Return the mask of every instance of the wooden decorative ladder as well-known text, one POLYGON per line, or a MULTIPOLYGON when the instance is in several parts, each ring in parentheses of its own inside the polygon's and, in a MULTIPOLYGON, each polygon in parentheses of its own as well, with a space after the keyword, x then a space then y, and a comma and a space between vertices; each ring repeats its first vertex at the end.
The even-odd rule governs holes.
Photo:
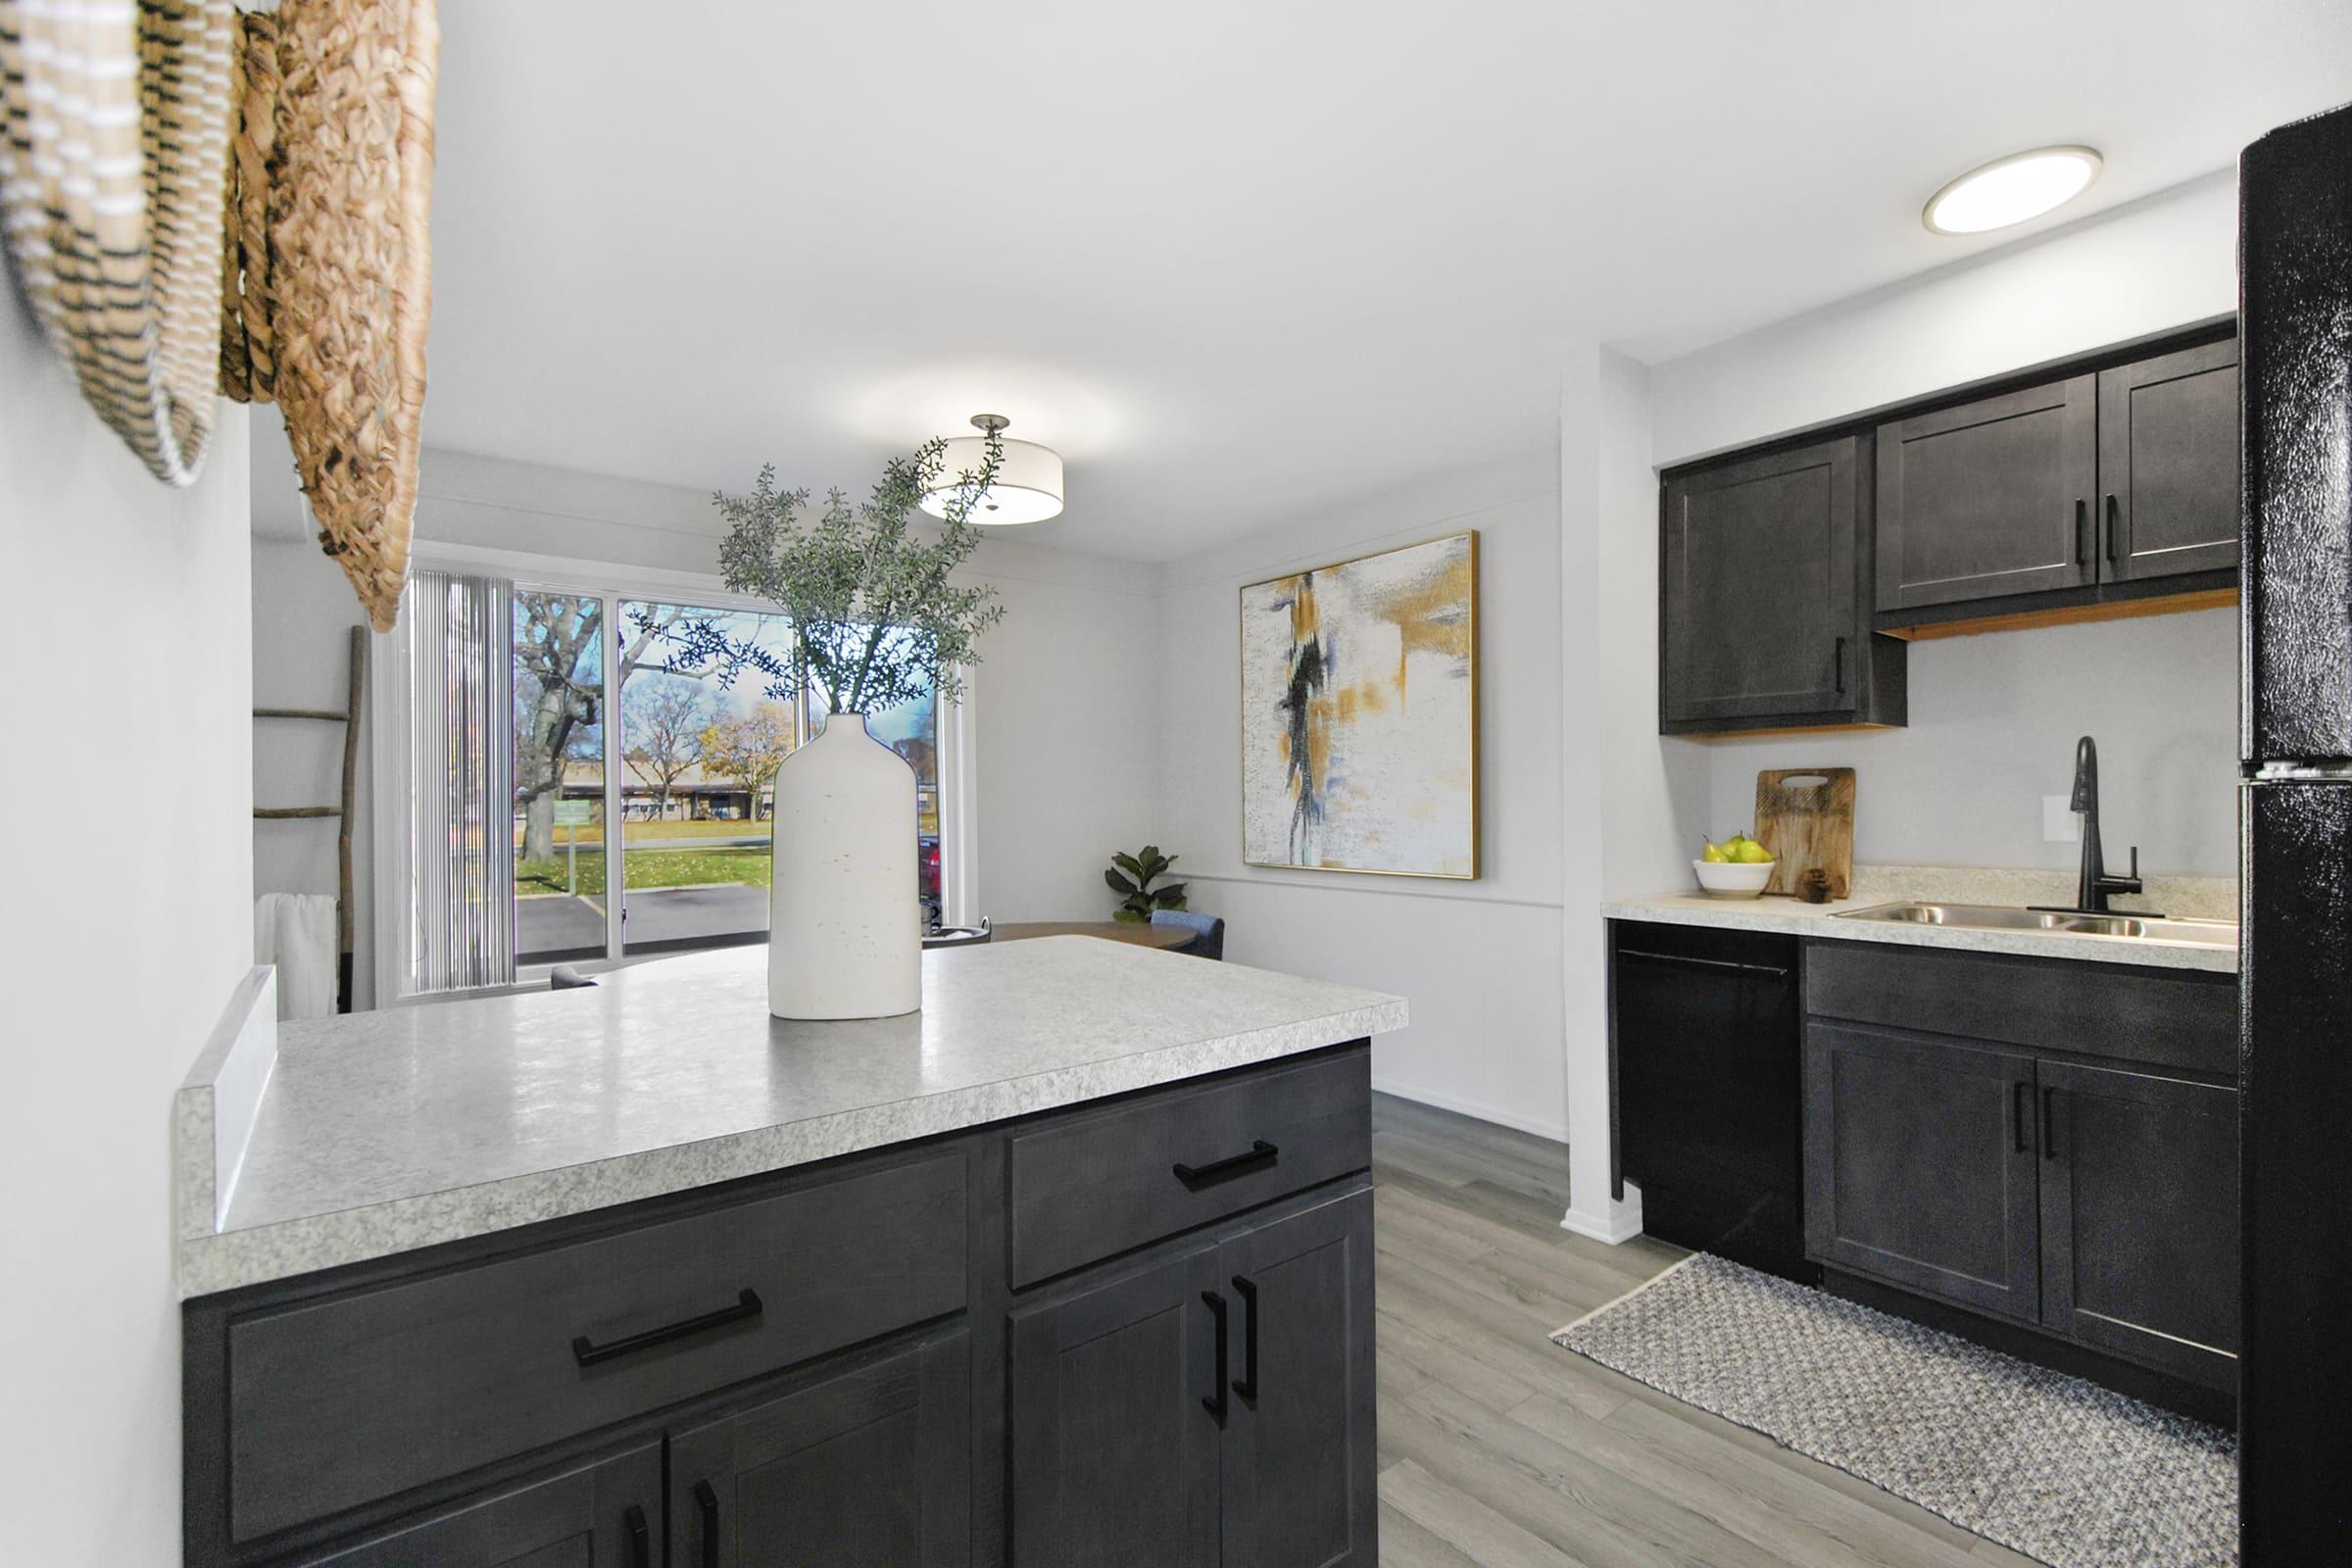
POLYGON ((362 710, 368 631, 363 625, 350 627, 347 704, 343 710, 257 708, 253 710, 256 719, 284 719, 337 722, 344 724, 339 805, 254 808, 256 820, 333 818, 338 820, 336 911, 338 951, 337 1011, 345 1014, 352 1010, 354 982, 353 834, 358 738, 362 710))

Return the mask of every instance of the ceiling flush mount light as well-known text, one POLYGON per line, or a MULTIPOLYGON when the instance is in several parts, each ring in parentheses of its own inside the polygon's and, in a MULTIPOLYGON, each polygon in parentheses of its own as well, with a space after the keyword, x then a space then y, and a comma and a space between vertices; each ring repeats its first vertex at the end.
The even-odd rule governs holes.
POLYGON ((2099 152, 2086 146, 2054 146, 2017 153, 1974 169, 1945 184, 1926 205, 1921 218, 1932 232, 1948 235, 1975 234, 2013 225, 2046 214, 2081 194, 2096 179, 2104 164, 2099 152))
MULTIPOLYGON (((1048 520, 1063 511, 1063 463, 1058 454, 1041 445, 1001 437, 1002 459, 995 478, 967 514, 971 522, 987 525, 1013 525, 1048 520)), ((970 423, 987 434, 947 439, 941 463, 942 484, 925 494, 920 505, 927 514, 944 517, 960 487, 955 482, 958 475, 978 472, 986 463, 985 446, 989 435, 1004 431, 1010 421, 999 415, 983 414, 972 416, 970 423)))

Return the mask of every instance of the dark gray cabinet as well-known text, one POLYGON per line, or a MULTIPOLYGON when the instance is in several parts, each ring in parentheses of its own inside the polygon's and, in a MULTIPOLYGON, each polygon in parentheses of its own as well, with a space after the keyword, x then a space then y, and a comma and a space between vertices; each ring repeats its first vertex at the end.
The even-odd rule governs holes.
POLYGON ((1046 1568, 1116 1562, 1142 1568, 1217 1568, 1221 1502, 1219 1345, 1232 1304, 1219 1273, 1217 1248, 1204 1243, 1140 1270, 1096 1281, 1012 1312, 1008 1383, 1010 1504, 1014 1562, 1046 1568))
POLYGON ((2237 342, 2234 337, 2109 368, 2099 376, 2100 568, 2102 580, 2123 582, 2236 569, 2239 552, 2239 416, 2237 342))
POLYGON ((1666 733, 1794 725, 1901 722, 1901 648, 1870 635, 1867 574, 1869 457, 1865 442, 1851 435, 1667 475, 1661 487, 1661 728, 1666 733))
POLYGON ((968 1333, 958 1330, 941 1339, 826 1376, 808 1387, 669 1435, 668 1562, 676 1568, 959 1568, 970 1560, 970 1452, 968 1333))
POLYGON ((662 1562, 662 1453, 660 1443, 647 1443, 612 1456, 509 1490, 306 1561, 310 1568, 655 1568, 662 1562))
POLYGON ((2088 374, 1881 424, 1878 436, 1877 608, 1884 612, 2076 587, 2097 581, 2090 536, 2090 511, 2097 483, 2096 377, 2088 374))
POLYGON ((2239 1314, 2239 1226, 2235 1092, 2228 1088, 2112 1068, 2047 1060, 2039 1065, 2043 1160, 2040 1184, 2043 1313, 2046 1326, 2075 1340, 2225 1390, 2234 1387, 2239 1314))
POLYGON ((2035 1060, 2023 1054, 1944 1040, 1818 1023, 1808 1026, 1805 1048, 1805 1139, 1807 1250, 1823 1263, 1849 1268, 1978 1310, 2030 1320, 2040 1308, 2036 1172, 2031 1126, 2035 1060))
POLYGON ((1376 1376, 1373 1323, 1373 1197, 1361 1191, 1251 1228, 1220 1248, 1218 1266, 1236 1301, 1223 1459, 1224 1568, 1377 1568, 1375 1417, 1376 1376))

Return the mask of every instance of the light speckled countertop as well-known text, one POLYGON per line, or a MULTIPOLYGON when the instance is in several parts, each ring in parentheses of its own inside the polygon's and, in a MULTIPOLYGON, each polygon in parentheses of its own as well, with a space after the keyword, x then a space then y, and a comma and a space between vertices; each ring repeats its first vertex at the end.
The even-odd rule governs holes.
MULTIPOLYGON (((1784 933, 1791 935, 2235 974, 2237 948, 2141 938, 2110 937, 2065 932, 1992 930, 1834 918, 1842 912, 1893 902, 1918 901, 2014 906, 2062 905, 2073 899, 2072 877, 2061 873, 1991 868, 1856 865, 1850 898, 1815 906, 1788 897, 1716 899, 1691 891, 1603 902, 1600 913, 1609 918, 1784 933)), ((2234 912, 2235 885, 2224 877, 2151 877, 2146 898, 2117 901, 2117 913, 2161 906, 2164 912, 2193 918, 2230 918, 2234 912)))
POLYGON ((647 962, 605 975, 596 988, 389 1009, 276 1029, 275 1060, 254 1067, 251 1024, 224 1018, 222 1044, 201 1057, 174 1124, 180 1294, 207 1294, 969 1127, 1292 1054, 1406 1025, 1406 1002, 1392 996, 1078 936, 932 952, 924 956, 924 1009, 900 1019, 796 1024, 767 1016, 763 946, 647 962), (210 1108, 228 1078, 265 1076, 241 1151, 217 1147, 236 1131, 210 1108))

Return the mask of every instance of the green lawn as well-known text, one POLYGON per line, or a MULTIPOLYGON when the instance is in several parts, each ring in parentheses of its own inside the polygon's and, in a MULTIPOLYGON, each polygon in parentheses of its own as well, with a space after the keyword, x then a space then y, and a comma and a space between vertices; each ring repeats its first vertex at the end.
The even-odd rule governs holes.
MULTIPOLYGON (((636 851, 624 856, 627 888, 650 889, 724 883, 744 883, 765 888, 769 884, 772 862, 767 847, 737 849, 636 851)), ((565 892, 566 857, 560 855, 551 859, 516 861, 515 875, 518 896, 565 892)), ((584 841, 577 858, 577 893, 596 897, 606 892, 606 858, 600 848, 592 852, 584 841)), ((748 824, 709 824, 741 828, 748 824)), ((635 841, 636 825, 631 826, 631 843, 635 841)))
MULTIPOLYGON (((625 825, 624 843, 635 845, 657 841, 724 839, 765 837, 771 824, 764 817, 758 822, 710 820, 631 821, 625 825)), ((604 829, 601 821, 576 826, 558 825, 552 828, 553 841, 560 846, 571 842, 575 834, 581 848, 603 845, 604 829)))

